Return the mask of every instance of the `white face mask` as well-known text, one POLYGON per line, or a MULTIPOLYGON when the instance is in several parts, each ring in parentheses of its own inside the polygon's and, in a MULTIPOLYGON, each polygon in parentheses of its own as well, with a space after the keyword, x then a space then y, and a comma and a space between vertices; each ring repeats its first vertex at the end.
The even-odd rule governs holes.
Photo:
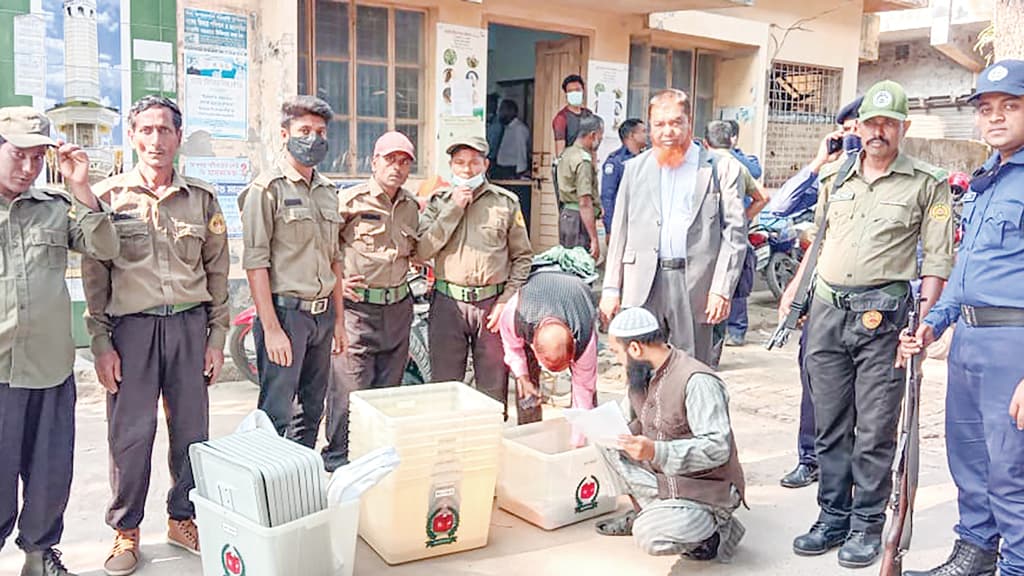
POLYGON ((454 174, 452 176, 452 185, 456 188, 465 187, 474 190, 484 183, 484 174, 482 172, 468 179, 464 179, 454 174))
POLYGON ((582 106, 584 99, 584 93, 580 91, 567 92, 567 101, 569 105, 574 106, 582 106))

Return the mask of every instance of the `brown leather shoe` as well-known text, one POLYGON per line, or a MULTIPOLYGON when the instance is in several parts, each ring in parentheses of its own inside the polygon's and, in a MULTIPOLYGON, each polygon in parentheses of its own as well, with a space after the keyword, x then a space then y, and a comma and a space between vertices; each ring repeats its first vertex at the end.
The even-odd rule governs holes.
POLYGON ((197 527, 191 519, 181 520, 177 520, 169 519, 168 526, 167 540, 169 544, 176 546, 196 555, 200 555, 200 549, 199 544, 197 527))
POLYGON ((140 559, 139 544, 139 528, 126 530, 117 530, 113 547, 104 565, 104 570, 108 576, 127 576, 135 572, 140 559))

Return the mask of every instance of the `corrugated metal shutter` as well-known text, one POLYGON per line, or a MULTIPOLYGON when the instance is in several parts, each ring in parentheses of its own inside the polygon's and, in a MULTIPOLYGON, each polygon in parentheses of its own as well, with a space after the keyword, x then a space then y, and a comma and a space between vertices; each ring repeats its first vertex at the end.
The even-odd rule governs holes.
POLYGON ((932 107, 925 109, 919 108, 910 110, 910 117, 912 124, 907 136, 922 138, 977 139, 973 107, 967 106, 958 107, 950 106, 948 107, 932 107))

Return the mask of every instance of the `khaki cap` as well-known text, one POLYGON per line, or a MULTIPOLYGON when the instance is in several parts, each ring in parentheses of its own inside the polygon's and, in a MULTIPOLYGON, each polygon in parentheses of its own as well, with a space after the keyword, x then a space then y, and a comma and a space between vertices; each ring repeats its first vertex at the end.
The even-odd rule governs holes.
POLYGON ((480 136, 470 136, 455 139, 448 147, 445 152, 449 155, 451 155, 459 148, 464 147, 468 147, 477 151, 486 156, 490 150, 486 139, 480 136))
POLYGON ((30 148, 38 146, 55 146, 58 144, 49 136, 50 128, 50 121, 45 115, 30 107, 5 107, 0 109, 0 136, 17 148, 30 148))

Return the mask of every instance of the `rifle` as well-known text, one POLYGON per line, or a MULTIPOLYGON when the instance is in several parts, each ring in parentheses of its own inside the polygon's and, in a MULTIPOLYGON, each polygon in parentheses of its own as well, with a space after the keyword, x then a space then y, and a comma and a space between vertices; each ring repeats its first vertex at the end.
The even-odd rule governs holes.
POLYGON ((837 189, 846 179, 856 162, 857 154, 850 154, 839 170, 832 186, 831 192, 823 210, 823 219, 815 238, 804 257, 807 261, 797 289, 798 300, 794 300, 786 317, 780 322, 770 338, 765 344, 767 350, 783 346, 786 342, 791 331, 797 328, 801 319, 808 312, 813 295, 813 280, 816 270, 816 264, 820 251, 821 244, 825 235, 829 207, 837 189))
MULTIPOLYGON (((902 558, 909 549, 912 536, 912 516, 918 481, 919 463, 919 410, 921 379, 920 366, 923 351, 910 358, 907 366, 904 398, 902 408, 900 435, 895 459, 892 468, 894 477, 891 504, 893 513, 887 528, 880 572, 880 576, 900 576, 902 572, 902 558)), ((909 317, 908 330, 911 334, 916 334, 920 318, 920 299, 916 299, 909 317)))

